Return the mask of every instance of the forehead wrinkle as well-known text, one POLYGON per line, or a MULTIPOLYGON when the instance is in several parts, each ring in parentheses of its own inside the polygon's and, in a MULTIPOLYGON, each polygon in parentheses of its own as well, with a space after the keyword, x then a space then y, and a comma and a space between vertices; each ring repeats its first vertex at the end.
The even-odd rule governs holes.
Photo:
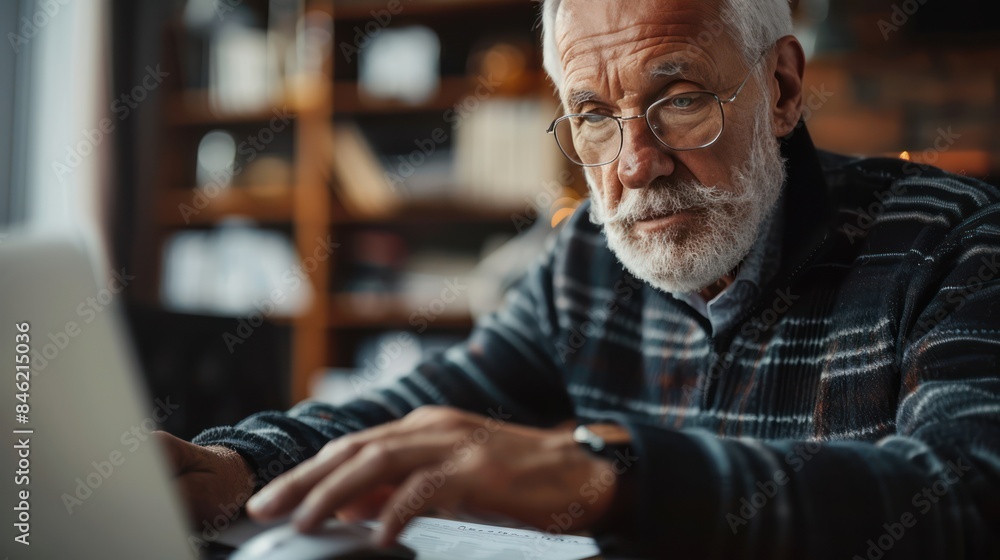
POLYGON ((567 12, 563 8, 556 34, 557 47, 563 68, 564 101, 568 108, 577 103, 596 99, 618 104, 623 109, 652 94, 648 89, 663 76, 655 76, 661 73, 688 78, 688 74, 705 72, 707 77, 718 62, 695 41, 705 29, 705 22, 717 17, 717 12, 700 3, 672 10, 652 10, 638 20, 622 9, 610 10, 606 18, 595 24, 592 18, 586 26, 576 18, 587 12, 567 12), (638 66, 626 70, 625 61, 637 62, 638 66))
MULTIPOLYGON (((705 27, 704 22, 720 20, 719 11, 703 4, 696 8, 677 8, 645 14, 650 17, 665 19, 670 21, 636 22, 628 20, 627 12, 621 9, 616 9, 603 20, 608 28, 619 27, 615 29, 597 29, 592 33, 574 37, 574 42, 600 38, 612 40, 620 34, 639 32, 642 36, 651 37, 677 35, 694 39, 705 27)), ((579 26, 563 26, 557 31, 556 42, 561 52, 564 43, 573 31, 579 31, 579 26)), ((566 15, 562 12, 567 9, 565 1, 560 11, 560 16, 566 15)), ((560 17, 560 23, 566 24, 565 18, 560 17)))
MULTIPOLYGON (((625 29, 611 33, 599 33, 577 38, 565 48, 560 45, 561 61, 564 67, 572 64, 572 60, 578 60, 594 53, 620 52, 616 56, 625 56, 643 51, 653 47, 669 44, 694 46, 691 35, 677 32, 677 28, 688 27, 696 27, 686 24, 673 24, 671 25, 652 25, 640 26, 649 29, 644 31, 641 37, 620 41, 616 40, 619 35, 634 33, 634 29, 625 29), (671 32, 658 33, 652 29, 668 28, 671 32)), ((564 34, 560 43, 564 42, 568 38, 568 34, 564 34)))
POLYGON ((680 50, 664 52, 665 43, 658 41, 642 40, 648 44, 636 46, 626 56, 639 56, 647 60, 639 74, 624 76, 621 68, 614 64, 609 64, 609 60, 620 60, 622 56, 602 50, 595 58, 587 60, 578 59, 578 63, 567 66, 565 75, 566 99, 569 107, 578 107, 574 103, 581 103, 603 98, 601 91, 614 98, 616 90, 622 97, 616 100, 628 104, 637 101, 648 87, 664 77, 678 76, 685 79, 697 79, 701 81, 709 77, 717 67, 706 53, 684 47, 691 45, 674 43, 668 46, 679 46, 680 50), (643 51, 652 51, 647 55, 643 51))
POLYGON ((603 76, 619 70, 614 62, 638 56, 648 61, 672 55, 678 56, 671 61, 686 70, 692 68, 690 58, 699 56, 690 51, 688 43, 681 43, 669 37, 654 39, 644 39, 630 42, 630 49, 626 52, 621 52, 625 44, 611 49, 597 47, 564 56, 564 64, 565 74, 567 78, 571 75, 579 75, 580 81, 599 80, 603 76), (675 52, 664 52, 669 48, 673 48, 675 52))
MULTIPOLYGON (((582 45, 584 54, 587 50, 601 50, 613 45, 624 45, 638 41, 630 37, 637 36, 648 41, 659 41, 670 38, 675 38, 681 42, 692 42, 705 28, 704 21, 711 21, 719 17, 713 9, 707 16, 701 9, 691 8, 679 8, 670 10, 661 10, 657 13, 645 16, 662 20, 653 22, 640 22, 630 21, 625 10, 617 9, 604 20, 605 28, 598 28, 589 33, 581 33, 581 25, 567 25, 568 15, 559 19, 562 24, 556 31, 556 45, 564 64, 569 55, 582 45), (585 46, 592 44, 595 46, 589 49, 585 46), (622 35, 627 35, 623 40, 622 35)), ((560 12, 566 10, 565 5, 560 12)))
MULTIPOLYGON (((713 32, 708 24, 722 18, 718 2, 702 0, 679 0, 667 3, 661 0, 635 1, 642 11, 637 12, 615 3, 600 0, 563 0, 555 28, 556 49, 563 68, 564 80, 571 72, 594 80, 612 60, 620 60, 649 47, 671 45, 676 50, 694 51, 695 58, 707 56, 697 39, 706 31, 713 32)), ((706 69, 715 66, 711 56, 706 69)), ((629 7, 634 3, 630 0, 629 7)))

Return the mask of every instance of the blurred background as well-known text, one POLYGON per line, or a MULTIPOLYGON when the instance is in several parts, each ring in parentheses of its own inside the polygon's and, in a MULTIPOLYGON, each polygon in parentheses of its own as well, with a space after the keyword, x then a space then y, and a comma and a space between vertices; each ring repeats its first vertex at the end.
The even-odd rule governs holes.
MULTIPOLYGON (((59 231, 84 236, 101 249, 104 270, 126 280, 114 298, 125 312, 151 392, 182 404, 163 427, 184 437, 263 409, 282 409, 306 397, 340 403, 409 370, 422 359, 466 337, 476 317, 491 311, 586 195, 586 187, 544 131, 557 112, 552 86, 541 68, 538 4, 525 0, 11 0, 0 7, 6 45, 0 45, 0 223, 4 230, 59 231)), ((1000 16, 995 4, 973 0, 801 0, 794 3, 796 33, 808 52, 805 121, 818 146, 835 151, 911 159, 1000 185, 1000 16)))

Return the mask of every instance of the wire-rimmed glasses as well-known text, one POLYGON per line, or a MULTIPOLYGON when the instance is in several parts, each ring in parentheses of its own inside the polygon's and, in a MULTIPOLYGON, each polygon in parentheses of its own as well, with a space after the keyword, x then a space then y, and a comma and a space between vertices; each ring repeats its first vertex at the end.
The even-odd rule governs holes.
POLYGON ((725 128, 725 114, 723 106, 736 100, 763 56, 761 55, 731 96, 723 100, 714 92, 698 90, 672 93, 651 104, 644 113, 628 117, 590 113, 569 114, 555 119, 546 132, 553 134, 560 149, 567 158, 575 164, 587 167, 603 166, 613 162, 620 156, 624 142, 624 123, 643 118, 658 141, 672 150, 687 151, 708 147, 717 141, 725 128))

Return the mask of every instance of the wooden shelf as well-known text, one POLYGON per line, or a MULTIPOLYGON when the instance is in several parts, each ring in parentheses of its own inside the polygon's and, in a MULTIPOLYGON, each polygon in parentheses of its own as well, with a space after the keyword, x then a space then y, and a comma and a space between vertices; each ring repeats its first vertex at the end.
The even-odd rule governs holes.
POLYGON ((291 187, 276 187, 265 189, 230 187, 223 190, 213 198, 205 194, 199 197, 197 189, 167 189, 161 196, 157 217, 160 225, 171 227, 181 227, 189 225, 209 225, 230 217, 246 217, 262 223, 284 223, 292 221, 293 192, 291 187))
POLYGON ((368 295, 339 293, 331 296, 328 317, 328 326, 332 329, 413 329, 423 325, 425 320, 428 329, 471 329, 474 321, 471 316, 466 313, 443 314, 432 321, 424 319, 417 322, 411 322, 410 318, 413 311, 409 309, 400 296, 392 294, 374 294, 368 295))
POLYGON ((210 102, 208 92, 203 90, 190 90, 176 93, 167 97, 164 116, 165 124, 176 126, 188 126, 222 124, 236 124, 262 122, 268 121, 276 116, 283 117, 290 116, 294 118, 298 111, 289 103, 276 103, 258 110, 234 112, 222 112, 215 109, 210 102))
POLYGON ((418 111, 446 110, 453 107, 470 89, 475 87, 475 83, 464 77, 443 77, 440 82, 437 92, 427 101, 417 104, 411 104, 396 100, 388 100, 365 96, 359 89, 357 81, 339 81, 334 83, 334 106, 335 114, 361 114, 402 113, 418 111))
POLYGON ((348 215, 342 211, 334 214, 332 226, 392 225, 407 226, 482 224, 483 223, 495 225, 509 223, 513 229, 515 225, 514 216, 519 213, 524 214, 524 208, 515 208, 505 209, 501 208, 477 207, 443 200, 439 201, 425 201, 417 203, 407 203, 397 208, 393 212, 380 216, 365 217, 348 215))
POLYGON ((537 91, 545 81, 545 75, 540 72, 525 74, 521 83, 512 88, 514 84, 505 83, 497 86, 477 76, 445 76, 441 78, 437 92, 429 99, 419 104, 412 104, 392 99, 381 99, 367 96, 359 90, 357 81, 338 81, 334 83, 334 115, 366 115, 410 113, 421 111, 444 111, 452 109, 470 95, 475 99, 477 87, 481 89, 485 85, 495 89, 489 96, 498 96, 511 89, 515 92, 522 91, 537 91))

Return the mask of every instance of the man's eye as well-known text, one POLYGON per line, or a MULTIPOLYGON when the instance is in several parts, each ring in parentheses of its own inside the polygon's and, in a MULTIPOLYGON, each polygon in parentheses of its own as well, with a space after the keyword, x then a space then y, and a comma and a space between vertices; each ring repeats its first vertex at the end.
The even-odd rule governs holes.
POLYGON ((608 118, 604 115, 594 114, 584 114, 581 120, 587 124, 595 124, 593 125, 602 124, 608 118))
POLYGON ((678 96, 670 99, 668 103, 669 108, 676 109, 686 109, 691 107, 694 103, 694 98, 687 96, 678 96))

